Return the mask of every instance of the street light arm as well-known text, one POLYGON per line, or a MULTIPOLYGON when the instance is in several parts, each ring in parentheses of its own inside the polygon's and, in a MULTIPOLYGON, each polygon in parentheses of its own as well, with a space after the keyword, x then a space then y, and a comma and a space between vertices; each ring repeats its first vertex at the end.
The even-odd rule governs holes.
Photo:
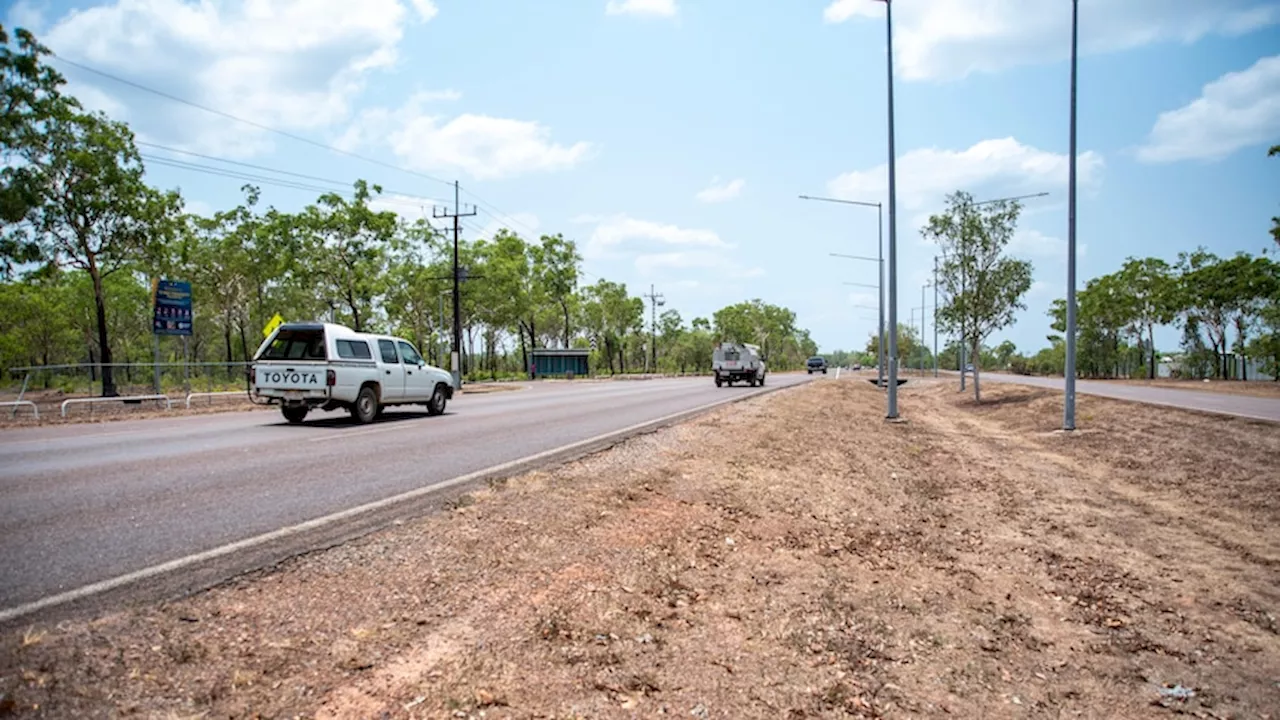
POLYGON ((1003 202, 1009 202, 1049 196, 1049 192, 1038 193, 994 199, 977 202, 966 203, 970 207, 1003 202))
POLYGON ((803 195, 798 195, 799 198, 805 200, 829 202, 836 203, 878 208, 882 207, 881 203, 875 203, 859 201, 846 200, 834 198, 803 195))
POLYGON ((837 257, 847 259, 861 260, 864 261, 880 263, 882 261, 878 258, 837 253, 828 253, 832 257, 837 257))

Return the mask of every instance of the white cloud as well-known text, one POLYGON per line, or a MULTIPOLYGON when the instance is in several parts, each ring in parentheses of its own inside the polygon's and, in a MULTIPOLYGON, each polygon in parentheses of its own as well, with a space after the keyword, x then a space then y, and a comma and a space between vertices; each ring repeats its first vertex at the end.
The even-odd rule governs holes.
POLYGON ((400 160, 413 169, 424 171, 458 171, 480 180, 507 178, 535 172, 550 172, 570 168, 591 157, 596 149, 587 141, 564 146, 551 141, 549 129, 535 122, 466 113, 448 120, 428 113, 425 105, 441 94, 418 93, 399 109, 374 108, 363 111, 337 142, 338 147, 350 150, 363 146, 387 145, 400 160))
POLYGON ((641 254, 637 256, 634 263, 637 271, 644 277, 667 277, 673 272, 696 270, 705 275, 705 271, 714 271, 718 276, 736 279, 748 279, 761 277, 766 274, 764 268, 744 266, 726 254, 699 250, 641 254))
MULTIPOLYGON (((946 195, 959 189, 978 195, 977 200, 1047 191, 1062 191, 1066 186, 1068 171, 1068 156, 1038 149, 1009 138, 983 140, 966 149, 958 151, 929 148, 916 149, 899 157, 897 162, 898 200, 900 208, 910 211, 918 211, 941 204, 946 195)), ((887 163, 870 169, 843 174, 828 182, 828 192, 842 199, 874 202, 887 196, 887 163)), ((1078 183, 1083 186, 1096 185, 1100 180, 1103 158, 1090 150, 1079 155, 1077 162, 1078 183)))
POLYGON ((208 203, 202 200, 186 198, 184 196, 183 203, 185 212, 189 214, 205 217, 212 217, 215 212, 214 208, 208 203))
MULTIPOLYGON (((283 130, 310 130, 328 127, 347 118, 370 73, 394 66, 403 32, 413 23, 429 21, 437 12, 433 3, 426 0, 366 0, 358 4, 337 0, 246 0, 242 2, 192 2, 185 0, 117 0, 100 5, 68 11, 43 32, 41 39, 59 55, 171 95, 283 130)), ((266 132, 103 79, 63 64, 71 93, 82 94, 91 86, 129 108, 128 119, 140 135, 156 141, 224 155, 247 156, 270 148, 270 137, 266 132)))
POLYGON ((679 246, 701 248, 731 249, 732 245, 724 241, 713 231, 705 229, 689 229, 670 224, 665 224, 632 218, 626 215, 615 215, 600 220, 584 248, 584 254, 598 257, 603 256, 623 245, 658 246, 679 246))
POLYGON ((14 28, 21 28, 29 30, 35 33, 40 33, 44 24, 44 17, 41 9, 27 0, 20 0, 10 7, 7 17, 7 24, 14 28))
POLYGON ((373 196, 368 203, 369 207, 376 212, 393 212, 403 220, 410 223, 414 223, 425 218, 431 220, 433 206, 442 206, 451 207, 451 203, 427 198, 395 194, 373 196))
POLYGON ((725 241, 715 231, 635 219, 624 214, 595 218, 597 225, 583 248, 584 257, 593 260, 630 258, 641 276, 662 278, 664 282, 684 272, 695 272, 704 279, 710 271, 718 278, 746 279, 764 276, 764 268, 746 266, 735 260, 732 251, 736 246, 725 241))
MULTIPOLYGON (((894 46, 896 71, 909 80, 959 78, 973 72, 995 72, 1013 66, 1054 61, 1069 57, 1071 3, 1021 0, 914 0, 894 3, 894 46)), ((1192 43, 1208 35, 1237 36, 1280 22, 1280 3, 1267 0, 1080 0, 1081 52, 1100 53, 1124 50, 1159 42, 1192 43)), ((883 18, 884 3, 871 0, 834 0, 825 7, 824 22, 839 23, 858 17, 883 18)))
POLYGON ((1143 162, 1159 163, 1193 159, 1208 160, 1221 159, 1240 149, 1268 143, 1280 136, 1280 54, 1260 59, 1246 70, 1228 73, 1204 86, 1199 98, 1180 108, 1162 113, 1151 131, 1146 145, 1139 149, 1138 156, 1143 162))
POLYGON ((739 196, 746 183, 745 179, 740 178, 721 184, 719 176, 715 176, 712 180, 710 185, 696 195, 696 199, 705 203, 713 203, 724 202, 739 196))
POLYGON ((606 6, 606 15, 627 15, 665 17, 674 17, 678 12, 675 0, 609 0, 606 6))
MULTIPOLYGON (((1066 261, 1067 244, 1065 239, 1046 235, 1037 230, 1031 229, 1018 231, 1011 240, 1007 249, 1013 255, 1034 261, 1041 260, 1066 261)), ((1087 253, 1087 244, 1077 242, 1077 257, 1084 257, 1087 253)))

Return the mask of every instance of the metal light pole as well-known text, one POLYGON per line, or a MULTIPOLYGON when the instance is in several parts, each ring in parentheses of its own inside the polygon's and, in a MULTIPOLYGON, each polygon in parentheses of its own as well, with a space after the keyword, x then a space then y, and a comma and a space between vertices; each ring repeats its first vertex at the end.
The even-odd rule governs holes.
POLYGON ((920 366, 921 376, 924 377, 924 355, 925 345, 926 323, 926 300, 925 291, 931 284, 926 283, 922 285, 921 326, 921 333, 920 337, 921 353, 921 362, 920 366))
POLYGON ((934 366, 934 378, 939 377, 938 356, 938 328, 937 321, 938 299, 938 283, 937 279, 938 265, 938 259, 935 255, 934 262, 933 284, 934 292, 934 321, 933 325, 934 331, 934 350, 933 354, 934 366))
MULTIPOLYGON (((967 203, 962 207, 969 208, 995 203, 1017 201, 1048 196, 1049 192, 1034 193, 967 203)), ((960 373, 960 392, 965 391, 967 339, 963 335, 963 322, 960 340, 958 369, 960 373)), ((937 259, 935 256, 935 284, 937 259)), ((962 293, 964 288, 963 277, 962 279, 962 293)))
MULTIPOLYGON (((876 261, 878 265, 879 323, 878 362, 878 386, 884 387, 885 358, 886 360, 885 337, 884 248, 883 207, 881 203, 873 203, 838 199, 834 198, 799 195, 800 199, 816 201, 821 201, 876 208, 878 212, 878 257, 876 261)), ((851 256, 839 256, 857 259, 870 259, 851 256)))
MULTIPOLYGON (((880 312, 879 341, 878 339, 877 348, 879 360, 883 360, 885 352, 884 349, 883 304, 881 301, 877 308, 880 312)), ((883 297, 883 288, 881 284, 873 285, 862 283, 845 282, 844 285, 877 290, 882 300, 883 297)), ((879 363, 877 385, 883 387, 884 372, 882 363, 879 363)), ((871 309, 860 305, 853 305, 852 307, 871 309)), ((855 259, 866 259, 853 256, 838 256, 841 257, 851 257, 855 259)))
POLYGON ((835 253, 829 253, 833 257, 874 262, 879 263, 881 282, 874 286, 855 283, 844 283, 848 285, 854 285, 877 289, 879 298, 879 339, 877 344, 878 356, 878 386, 884 386, 884 361, 886 354, 884 344, 885 338, 884 315, 883 266, 883 261, 868 257, 835 253))
POLYGON ((888 397, 886 419, 898 419, 898 393, 897 372, 898 350, 897 317, 897 256, 896 233, 896 162, 894 120, 892 27, 892 0, 884 0, 886 6, 887 74, 888 165, 889 245, 888 287, 889 331, 889 358, 888 397))
POLYGON ((1076 319, 1076 163, 1077 144, 1077 60, 1078 38, 1078 0, 1072 0, 1069 147, 1067 297, 1066 306, 1066 353, 1064 373, 1064 414, 1063 431, 1073 431, 1075 427, 1076 319))

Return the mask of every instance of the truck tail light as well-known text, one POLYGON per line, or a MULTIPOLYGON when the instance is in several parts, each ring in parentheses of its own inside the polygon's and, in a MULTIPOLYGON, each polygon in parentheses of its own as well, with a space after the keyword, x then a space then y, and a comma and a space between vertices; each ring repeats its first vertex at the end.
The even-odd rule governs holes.
POLYGON ((328 369, 326 372, 326 384, 328 387, 332 387, 336 385, 336 371, 332 369, 328 369))

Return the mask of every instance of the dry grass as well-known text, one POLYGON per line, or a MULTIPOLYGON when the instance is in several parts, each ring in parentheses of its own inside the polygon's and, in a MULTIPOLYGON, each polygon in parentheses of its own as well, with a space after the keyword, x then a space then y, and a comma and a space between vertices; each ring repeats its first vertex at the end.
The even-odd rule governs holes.
POLYGON ((1048 391, 1008 386, 990 389, 991 402, 977 408, 944 385, 906 386, 901 403, 909 424, 885 425, 880 392, 861 381, 820 383, 739 405, 556 470, 514 479, 438 515, 298 560, 183 601, 59 625, 38 643, 23 645, 21 632, 4 639, 0 675, 14 708, 63 717, 431 717, 550 718, 655 716, 757 718, 960 716, 1157 717, 1178 712, 1203 717, 1267 717, 1279 707, 1280 494, 1275 467, 1280 438, 1275 426, 1081 397, 1077 435, 1055 434, 1060 402, 1048 391), (1188 701, 1166 696, 1178 684, 1196 691, 1188 701))

